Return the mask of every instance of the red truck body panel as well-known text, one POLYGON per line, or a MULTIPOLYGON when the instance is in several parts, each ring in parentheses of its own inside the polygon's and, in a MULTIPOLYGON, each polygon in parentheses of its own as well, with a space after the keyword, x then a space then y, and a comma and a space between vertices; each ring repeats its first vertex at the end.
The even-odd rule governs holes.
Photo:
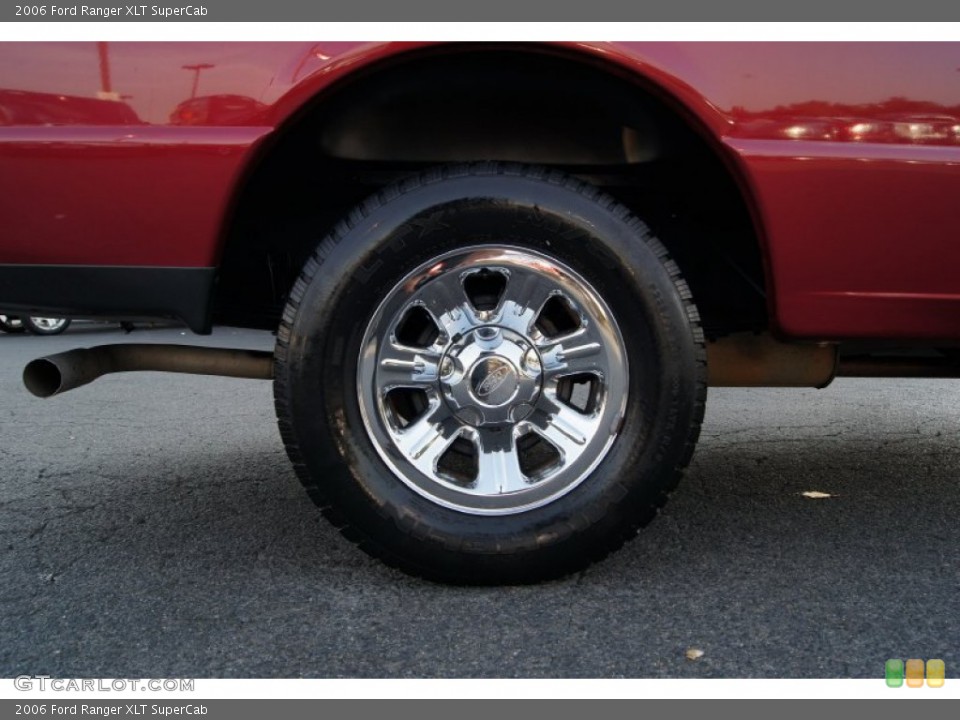
MULTIPOLYGON (((810 338, 960 339, 960 108, 960 44, 939 43, 566 43, 561 50, 633 76, 677 105, 714 145, 742 186, 762 244, 773 325, 783 336, 810 338)), ((423 48, 412 43, 69 43, 7 43, 0 45, 0 214, 6 226, 0 243, 0 264, 210 268, 218 264, 234 194, 271 135, 312 99, 361 68, 423 48)))

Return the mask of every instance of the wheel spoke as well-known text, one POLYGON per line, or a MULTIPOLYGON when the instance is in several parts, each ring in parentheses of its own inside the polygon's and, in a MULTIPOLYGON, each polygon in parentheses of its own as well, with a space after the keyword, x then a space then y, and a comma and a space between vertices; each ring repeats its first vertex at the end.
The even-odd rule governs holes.
POLYGON ((515 271, 510 275, 503 295, 501 323, 522 334, 530 334, 533 325, 546 303, 557 291, 556 285, 545 276, 537 272, 523 270, 515 271))
POLYGON ((478 473, 474 491, 479 493, 491 495, 501 494, 521 489, 526 486, 519 462, 519 457, 512 433, 507 430, 496 432, 484 429, 479 432, 475 443, 478 454, 478 473))
POLYGON ((589 417, 561 403, 544 401, 542 405, 550 406, 548 410, 540 408, 530 419, 530 424, 534 430, 554 446, 562 454, 564 463, 569 462, 580 454, 596 431, 595 422, 589 417))
POLYGON ((442 403, 396 435, 395 440, 397 447, 405 457, 423 472, 433 476, 436 472, 437 462, 451 444, 462 432, 462 427, 445 409, 442 403))
POLYGON ((377 382, 382 392, 397 387, 423 388, 432 385, 437 381, 440 353, 433 348, 414 348, 394 342, 384 343, 379 355, 377 382))
POLYGON ((603 344, 592 338, 592 333, 586 328, 581 328, 575 332, 540 346, 543 370, 547 377, 560 377, 570 375, 587 373, 592 374, 602 374, 604 370, 603 344))
POLYGON ((418 298, 427 310, 436 320, 441 328, 451 337, 466 332, 480 322, 473 307, 468 298, 459 277, 456 273, 447 273, 430 279, 418 290, 418 298))

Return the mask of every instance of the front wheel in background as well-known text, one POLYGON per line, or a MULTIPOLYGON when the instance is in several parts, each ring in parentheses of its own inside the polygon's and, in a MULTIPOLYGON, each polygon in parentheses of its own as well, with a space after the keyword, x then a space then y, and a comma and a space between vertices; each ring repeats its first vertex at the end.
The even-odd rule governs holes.
POLYGON ((326 515, 365 551, 412 574, 457 583, 515 583, 539 581, 577 571, 618 548, 654 517, 691 457, 701 423, 705 397, 705 352, 697 313, 679 270, 643 223, 606 195, 569 177, 542 169, 500 165, 443 168, 388 188, 359 207, 321 243, 293 289, 277 339, 275 394, 281 434, 302 482, 326 515))
POLYGON ((71 319, 61 318, 29 317, 28 316, 22 319, 23 325, 28 332, 35 335, 56 335, 62 333, 71 325, 71 319))

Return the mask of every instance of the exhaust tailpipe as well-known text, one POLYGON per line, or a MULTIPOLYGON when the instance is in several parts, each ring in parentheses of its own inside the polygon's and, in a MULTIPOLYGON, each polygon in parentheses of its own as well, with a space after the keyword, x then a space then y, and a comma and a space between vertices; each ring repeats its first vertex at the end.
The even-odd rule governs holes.
POLYGON ((804 387, 823 388, 830 384, 837 372, 838 352, 836 345, 822 344, 794 344, 778 342, 766 334, 737 333, 707 344, 709 386, 714 387, 804 387))
POLYGON ((263 351, 211 348, 197 346, 162 344, 114 344, 74 350, 37 359, 27 364, 23 373, 23 380, 27 389, 36 397, 47 398, 87 384, 104 375, 123 372, 144 371, 170 372, 256 379, 273 379, 273 356, 271 352, 263 351))
POLYGON ((960 378, 960 359, 933 355, 840 355, 839 345, 826 343, 790 343, 778 342, 769 335, 738 333, 708 343, 707 348, 709 386, 715 387, 826 387, 836 377, 903 378, 960 378))

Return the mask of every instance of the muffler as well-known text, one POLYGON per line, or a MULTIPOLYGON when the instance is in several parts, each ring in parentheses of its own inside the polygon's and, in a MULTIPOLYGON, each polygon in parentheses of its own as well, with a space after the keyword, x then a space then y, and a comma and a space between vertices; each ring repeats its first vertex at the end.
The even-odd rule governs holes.
POLYGON ((23 373, 23 380, 27 389, 37 397, 47 398, 87 384, 104 375, 123 372, 144 371, 156 371, 256 379, 273 379, 273 353, 264 351, 212 348, 197 346, 162 344, 113 344, 73 350, 37 359, 27 364, 23 373))

